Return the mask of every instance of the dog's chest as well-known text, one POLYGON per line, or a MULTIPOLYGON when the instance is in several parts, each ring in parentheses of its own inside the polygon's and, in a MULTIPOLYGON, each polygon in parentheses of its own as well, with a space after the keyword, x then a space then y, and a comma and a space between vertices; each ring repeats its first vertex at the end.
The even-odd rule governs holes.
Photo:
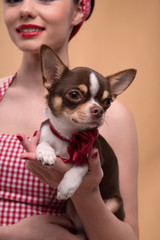
POLYGON ((43 135, 41 137, 49 143, 51 147, 53 147, 55 150, 56 156, 58 156, 65 159, 69 159, 68 148, 68 147, 70 143, 64 141, 58 138, 52 133, 50 129, 49 124, 46 125, 42 127, 43 129, 43 135))

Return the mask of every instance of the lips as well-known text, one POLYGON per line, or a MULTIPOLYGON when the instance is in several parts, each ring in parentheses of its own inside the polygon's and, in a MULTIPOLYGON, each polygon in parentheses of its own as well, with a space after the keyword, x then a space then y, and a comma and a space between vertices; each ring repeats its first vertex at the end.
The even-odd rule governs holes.
POLYGON ((37 25, 29 24, 23 24, 16 28, 17 33, 22 37, 27 38, 34 37, 39 35, 44 32, 45 28, 37 25))

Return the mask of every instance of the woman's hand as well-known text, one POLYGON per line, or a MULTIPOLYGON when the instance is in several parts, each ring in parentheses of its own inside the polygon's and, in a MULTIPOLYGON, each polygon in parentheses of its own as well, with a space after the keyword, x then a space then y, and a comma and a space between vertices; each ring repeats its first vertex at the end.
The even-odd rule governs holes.
POLYGON ((62 239, 66 240, 67 239, 72 240, 76 240, 80 239, 78 238, 74 235, 70 233, 68 229, 72 229, 73 227, 72 223, 66 218, 65 217, 51 216, 44 215, 34 216, 27 218, 23 219, 17 223, 16 224, 4 227, 0 227, 0 237, 1 239, 10 240, 40 240, 55 240, 62 239))
MULTIPOLYGON (((36 154, 35 152, 38 141, 39 141, 40 133, 41 132, 37 131, 29 142, 28 138, 23 134, 18 134, 17 136, 26 151, 25 153, 21 154, 21 158, 26 160, 26 165, 27 169, 33 173, 36 176, 44 183, 48 184, 52 186, 57 187, 64 175, 73 165, 70 163, 65 163, 59 158, 57 158, 57 162, 53 166, 49 168, 45 166, 44 166, 39 162, 37 161, 36 154)), ((93 191, 99 187, 99 184, 103 176, 103 172, 101 166, 98 151, 97 149, 92 149, 91 153, 89 155, 88 159, 89 169, 88 173, 84 177, 81 185, 76 192, 76 194, 81 194, 85 196, 86 194, 90 194, 91 191, 93 191)))
POLYGON ((103 175, 103 170, 102 170, 99 156, 98 149, 94 148, 95 149, 92 149, 89 155, 88 160, 89 170, 87 174, 83 177, 83 180, 81 184, 74 195, 73 194, 73 199, 78 197, 81 201, 84 201, 84 198, 91 197, 93 193, 98 192, 99 192, 99 185, 102 179, 103 175))
POLYGON ((62 179, 64 175, 65 172, 69 170, 72 166, 73 165, 69 163, 65 163, 59 158, 57 158, 57 162, 51 167, 47 167, 43 165, 42 164, 41 162, 37 161, 36 152, 35 154, 36 149, 40 136, 40 131, 36 131, 30 141, 29 140, 24 134, 20 133, 17 134, 17 137, 26 151, 27 152, 25 152, 21 154, 21 158, 26 160, 26 168, 41 180, 43 183, 48 184, 51 186, 57 187, 59 183, 62 179))

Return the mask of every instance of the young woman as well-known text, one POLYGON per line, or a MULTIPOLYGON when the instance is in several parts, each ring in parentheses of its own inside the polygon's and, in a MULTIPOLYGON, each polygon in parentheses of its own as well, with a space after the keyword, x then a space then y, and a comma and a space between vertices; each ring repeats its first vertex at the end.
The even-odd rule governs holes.
MULTIPOLYGON (((2 79, 0 85, 0 135, 1 149, 0 153, 1 165, 1 180, 0 184, 1 194, 1 216, 0 239, 42 240, 49 239, 68 239, 73 240, 79 239, 69 231, 74 227, 70 221, 63 216, 65 202, 56 200, 56 193, 55 189, 62 178, 64 173, 71 167, 71 164, 66 164, 59 158, 54 167, 48 169, 36 161, 35 149, 40 135, 40 131, 33 132, 40 127, 40 123, 45 119, 43 112, 45 105, 45 100, 46 90, 43 88, 40 67, 39 55, 40 45, 45 44, 55 49, 65 64, 69 66, 68 53, 68 42, 80 28, 82 24, 90 15, 93 9, 94 1, 86 0, 3 0, 4 14, 4 19, 9 33, 12 40, 15 44, 23 53, 22 63, 17 73, 9 78, 2 79), (24 160, 21 159, 26 159, 26 167, 24 160)), ((138 156, 136 130, 133 118, 128 109, 116 100, 112 105, 108 112, 107 123, 100 128, 100 132, 110 144, 114 150, 118 159, 120 175, 120 189, 124 201, 125 215, 125 219, 123 223, 115 217, 107 208, 100 195, 98 186, 103 174, 101 168, 97 149, 93 149, 89 157, 89 172, 84 178, 83 182, 72 198, 73 202, 87 234, 90 240, 109 239, 136 240, 138 238, 137 201, 137 180, 138 156)))

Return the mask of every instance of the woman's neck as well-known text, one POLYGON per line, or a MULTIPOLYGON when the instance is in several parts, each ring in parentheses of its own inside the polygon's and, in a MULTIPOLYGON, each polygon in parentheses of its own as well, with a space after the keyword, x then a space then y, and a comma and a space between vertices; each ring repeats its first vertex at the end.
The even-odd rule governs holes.
MULTIPOLYGON (((22 63, 18 71, 15 83, 22 87, 33 89, 38 88, 42 88, 43 86, 42 76, 41 69, 40 55, 39 54, 35 54, 25 53, 23 55, 22 63)), ((68 52, 67 50, 65 51, 61 51, 57 52, 59 56, 67 67, 69 65, 68 56, 68 52)))
POLYGON ((35 55, 31 54, 24 53, 21 65, 19 69, 15 80, 13 84, 17 87, 18 86, 22 88, 28 89, 32 90, 31 89, 40 88, 42 87, 42 77, 40 65, 40 59, 38 54, 35 55))

